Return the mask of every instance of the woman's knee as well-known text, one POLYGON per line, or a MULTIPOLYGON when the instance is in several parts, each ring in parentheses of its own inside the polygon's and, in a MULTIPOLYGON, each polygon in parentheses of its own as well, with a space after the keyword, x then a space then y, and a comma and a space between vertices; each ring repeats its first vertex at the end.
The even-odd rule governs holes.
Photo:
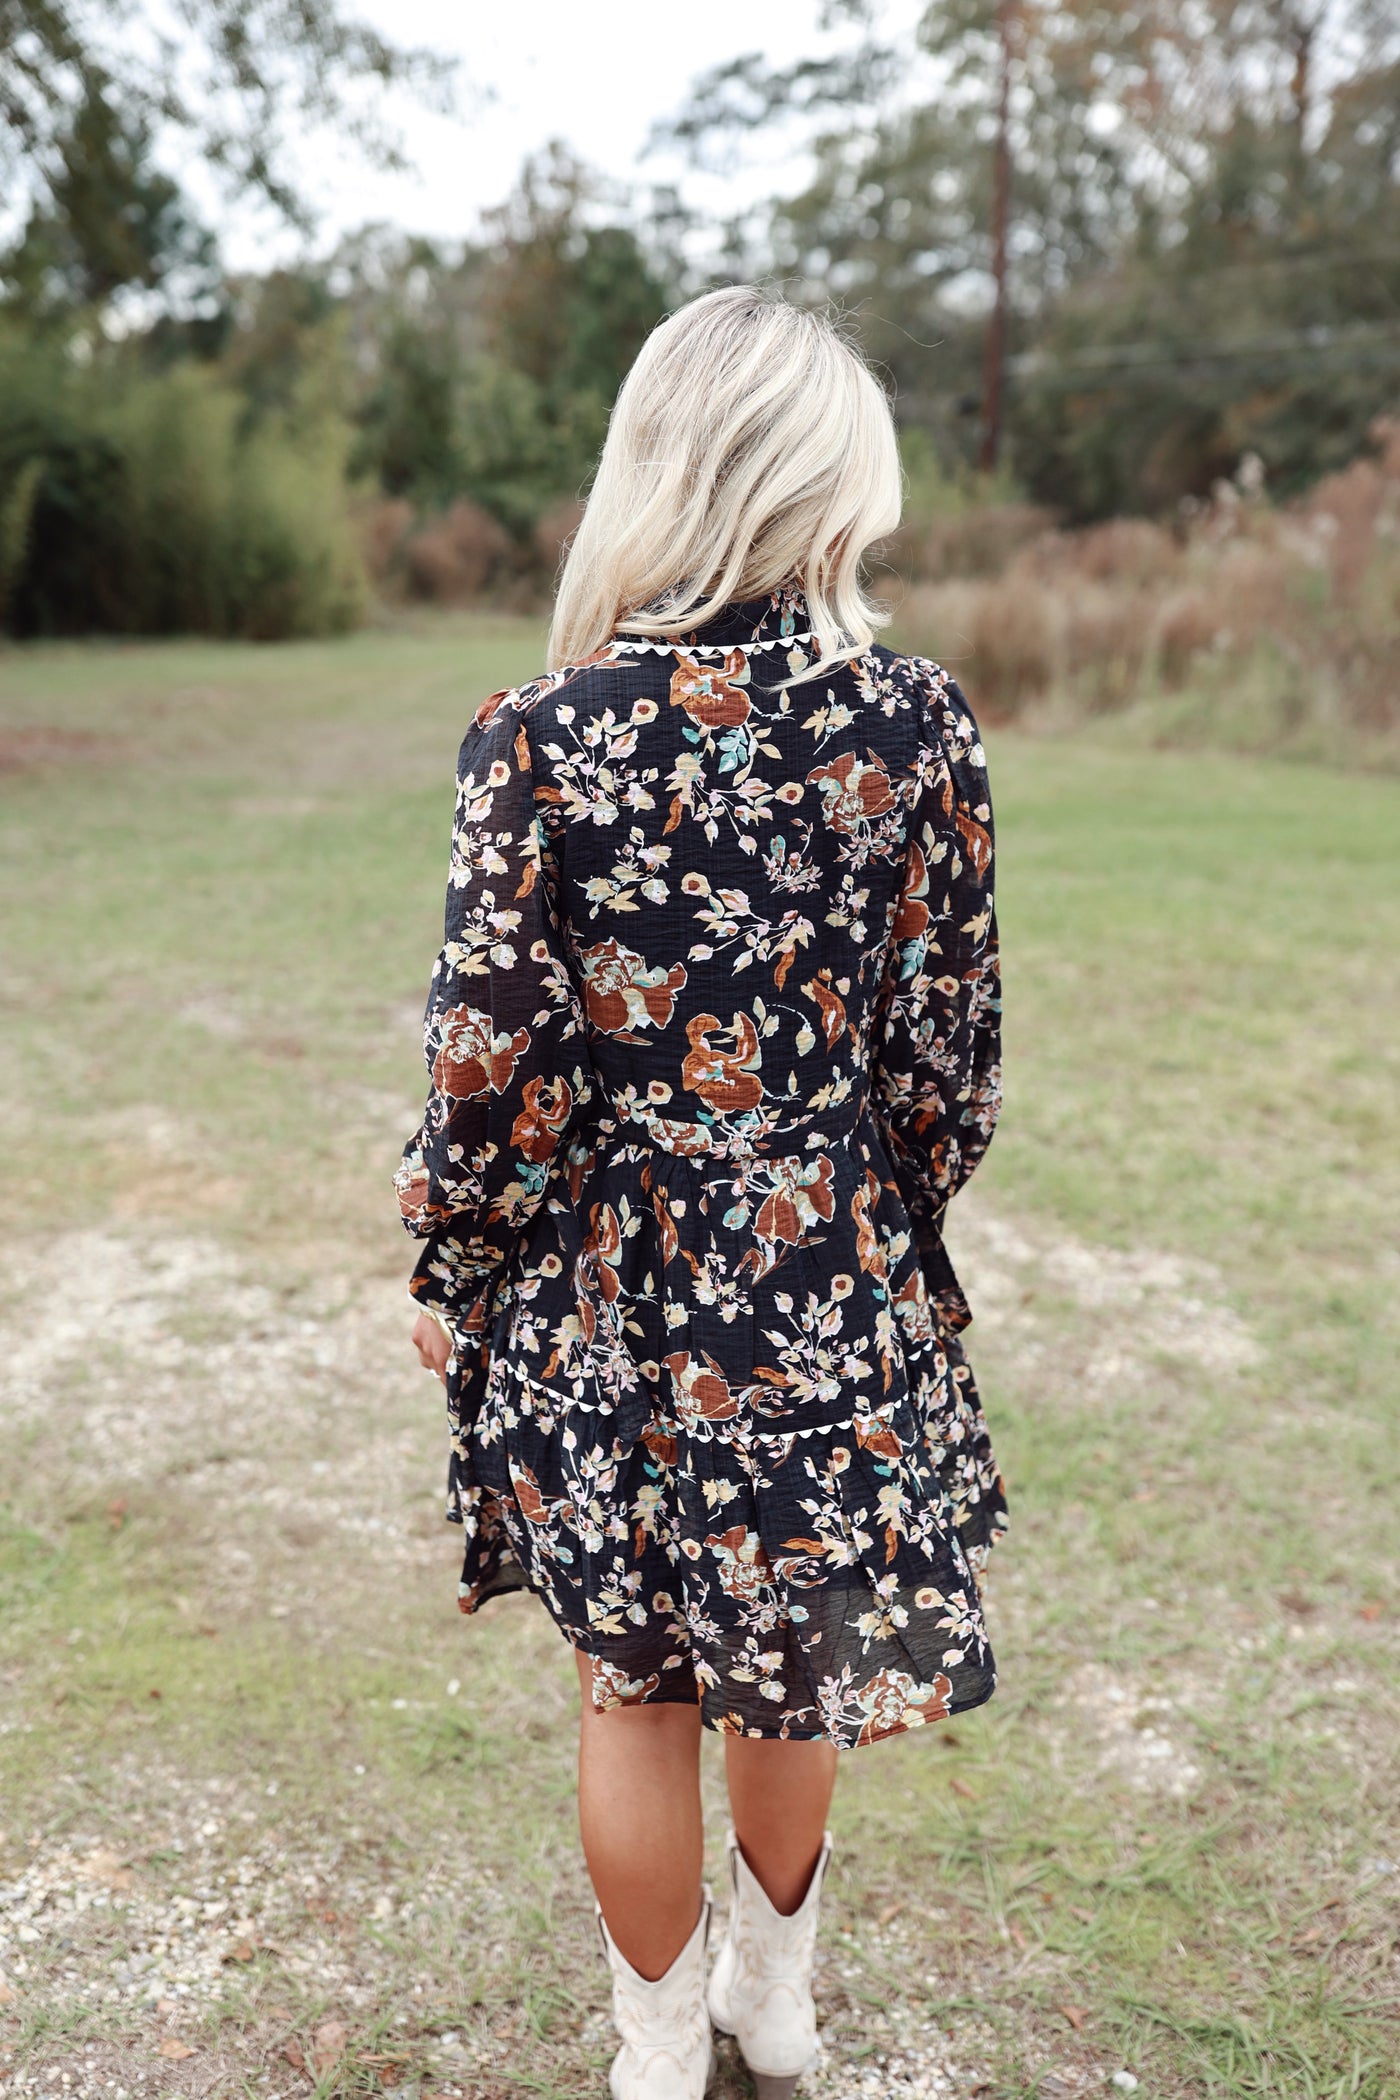
POLYGON ((728 1735, 725 1739, 725 1757, 728 1770, 771 1778, 781 1783, 785 1780, 804 1781, 819 1775, 834 1774, 838 1753, 827 1738, 803 1739, 756 1738, 728 1735))

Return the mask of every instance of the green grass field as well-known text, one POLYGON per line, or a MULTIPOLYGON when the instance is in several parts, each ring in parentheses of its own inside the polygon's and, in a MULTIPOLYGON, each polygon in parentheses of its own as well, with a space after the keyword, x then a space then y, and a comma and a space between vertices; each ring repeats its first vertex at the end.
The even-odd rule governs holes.
MULTIPOLYGON (((540 634, 525 622, 415 624, 326 646, 49 648, 0 655, 6 1006, 0 1121, 6 1159, 0 1354, 0 2091, 117 2095, 600 2095, 609 2053, 605 1986, 572 1819, 574 1670, 540 1607, 520 1596, 459 1620, 440 1399, 407 1348, 410 1247, 393 1220, 388 1177, 422 1100, 417 1024, 439 929, 457 739, 477 698, 538 666, 540 634)), ((844 1761, 820 1976, 827 2057, 810 2094, 1377 2099, 1400 2094, 1400 1582, 1395 1368, 1400 1267, 1400 783, 1273 763, 991 733, 1007 999, 1007 1114, 952 1236, 978 1319, 969 1338, 1008 1479, 1013 1532, 994 1557, 989 1602, 1003 1685, 989 1708, 844 1761)), ((714 1744, 706 1746, 716 1867, 722 1818, 714 1744)), ((711 2094, 749 2090, 726 2053, 711 2094)))

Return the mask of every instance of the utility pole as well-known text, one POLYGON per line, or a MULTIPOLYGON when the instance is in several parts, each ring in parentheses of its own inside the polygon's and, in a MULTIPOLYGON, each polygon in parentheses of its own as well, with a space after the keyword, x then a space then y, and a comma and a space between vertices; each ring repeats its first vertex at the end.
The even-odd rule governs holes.
POLYGON ((982 420, 978 467, 989 474, 997 467, 1001 437, 1003 379, 1006 349, 1007 292, 1007 236, 1011 182, 1009 110, 1015 0, 999 0, 996 16, 999 51, 998 106, 993 165, 992 222, 992 267, 994 295, 984 346, 982 420))

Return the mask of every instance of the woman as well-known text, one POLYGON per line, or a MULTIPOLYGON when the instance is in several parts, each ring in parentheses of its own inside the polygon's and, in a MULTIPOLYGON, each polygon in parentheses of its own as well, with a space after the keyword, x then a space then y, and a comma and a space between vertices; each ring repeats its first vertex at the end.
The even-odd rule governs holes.
POLYGON ((943 1210, 989 1143, 1000 1095, 991 813, 978 731, 955 684, 933 663, 871 646, 877 617, 857 581, 865 549, 899 522, 900 472, 889 406, 858 354, 826 321, 742 286, 697 298, 652 333, 619 395, 591 498, 561 578, 546 674, 482 704, 462 743, 445 932, 424 1023, 432 1092, 396 1180, 406 1224, 425 1244, 412 1281, 419 1358, 446 1379, 452 1428, 449 1516, 466 1528, 462 1610, 522 1586, 538 1593, 575 1651, 582 1694, 579 1813, 622 2044, 610 2074, 614 2100, 699 2100, 710 2063, 710 2021, 733 2035, 766 2100, 789 2096, 817 2047, 810 1974, 837 1754, 982 1703, 996 1682, 980 1607, 980 1570, 1005 1516, 1001 1486, 958 1332, 970 1317, 941 1243, 943 1210), (729 1924, 708 1985, 698 1755, 702 1726, 723 1732, 731 1807, 729 1924))

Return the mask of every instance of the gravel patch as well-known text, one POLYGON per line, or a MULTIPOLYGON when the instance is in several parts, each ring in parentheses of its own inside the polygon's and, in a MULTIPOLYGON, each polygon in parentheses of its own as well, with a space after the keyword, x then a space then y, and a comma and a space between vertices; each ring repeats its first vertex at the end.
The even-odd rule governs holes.
MULTIPOLYGON (((1087 1736, 1095 1745, 1097 1770, 1103 1775, 1118 1778, 1136 1791, 1179 1799, 1188 1797, 1202 1781, 1202 1770, 1183 1744, 1190 1724, 1182 1710, 1188 1702, 1187 1691, 1146 1690, 1123 1675, 1098 1664, 1085 1664, 1073 1673, 1059 1702, 1072 1716, 1072 1732, 1080 1742, 1087 1736)), ((1205 1688, 1193 1686, 1188 1694, 1190 1707, 1199 1711, 1205 1688)))
POLYGON ((394 1874, 362 1825, 325 1833, 289 1828, 276 1800, 278 1784, 193 1777, 168 1762, 128 1762, 113 1777, 122 1812, 98 1828, 30 1839, 21 1864, 0 1878, 0 2012, 34 2021, 33 2040, 7 2049, 0 2021, 0 2091, 219 2093, 243 2089, 234 2076, 276 2072, 275 2082, 305 2093, 319 2036, 338 2031, 340 2051, 390 2071, 395 2054, 448 2071, 478 2070, 441 2021, 414 2010, 444 1933, 475 1950, 505 1927, 506 1898, 493 1875, 458 1857, 412 1857, 394 1874), (395 2028, 408 2045, 394 2049, 395 2028))
POLYGON ((1063 1313, 1073 1313, 1076 1333, 1073 1367, 1076 1392, 1091 1402, 1146 1388, 1162 1358, 1222 1377, 1237 1375, 1262 1363, 1263 1351, 1247 1324, 1226 1300, 1222 1278, 1208 1263, 1156 1249, 1115 1250, 992 1215, 972 1199, 959 1212, 950 1242, 958 1270, 987 1335, 994 1330, 998 1346, 1013 1350, 1022 1368, 1053 1367, 1062 1352, 1063 1313))
MULTIPOLYGON (((85 1476, 129 1491, 179 1478, 183 1491, 217 1510, 222 1539, 269 1526, 340 1535, 356 1552, 387 1568, 442 1564, 446 1435, 439 1389, 431 1388, 408 1348, 409 1310, 403 1281, 325 1272, 307 1289, 276 1291, 250 1273, 210 1235, 130 1235, 92 1229, 65 1236, 61 1252, 66 1272, 81 1279, 81 1293, 50 1296, 53 1250, 12 1249, 5 1264, 8 1303, 0 1320, 0 1434, 45 1428, 31 1463, 71 1476, 70 1454, 80 1436, 85 1476)), ((236 1578, 238 1547, 228 1555, 236 1578)))

